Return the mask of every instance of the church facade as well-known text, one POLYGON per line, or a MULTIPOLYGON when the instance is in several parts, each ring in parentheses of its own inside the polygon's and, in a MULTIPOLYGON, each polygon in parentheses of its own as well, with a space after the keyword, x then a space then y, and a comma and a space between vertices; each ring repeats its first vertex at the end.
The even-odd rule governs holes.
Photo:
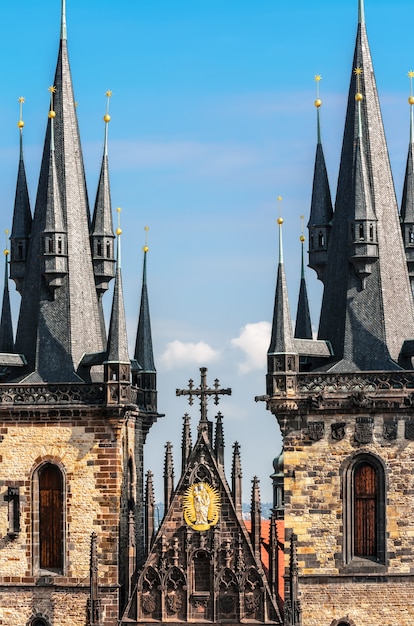
MULTIPOLYGON (((359 0, 357 33, 351 75, 336 200, 333 208, 321 140, 320 125, 321 100, 317 98, 318 132, 311 210, 309 220, 309 264, 323 284, 323 299, 317 340, 306 334, 306 322, 293 334, 282 253, 279 262, 271 342, 268 353, 267 407, 276 417, 283 435, 283 452, 277 463, 280 476, 277 509, 284 511, 286 581, 285 624, 293 626, 357 626, 374 623, 392 626, 411 626, 414 616, 413 526, 414 482, 412 467, 414 456, 414 373, 412 367, 414 329, 412 267, 414 214, 413 157, 413 100, 410 96, 411 128, 403 197, 400 212, 397 205, 368 40, 363 0, 359 0)), ((298 320, 310 320, 304 293, 299 303, 298 320)))

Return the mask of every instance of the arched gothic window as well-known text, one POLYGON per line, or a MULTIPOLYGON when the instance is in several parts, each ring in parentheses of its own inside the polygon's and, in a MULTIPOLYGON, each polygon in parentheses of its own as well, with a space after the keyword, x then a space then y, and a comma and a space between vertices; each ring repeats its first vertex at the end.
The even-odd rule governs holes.
POLYGON ((38 472, 38 509, 39 531, 39 568, 57 573, 61 573, 63 569, 63 547, 64 531, 63 522, 64 518, 63 511, 63 477, 59 468, 55 465, 51 463, 47 463, 40 468, 38 472))
POLYGON ((356 558, 361 558, 383 564, 385 563, 386 548, 385 543, 385 472, 382 460, 371 454, 363 453, 357 455, 350 460, 344 468, 343 483, 344 531, 344 552, 345 562, 349 563, 356 558))

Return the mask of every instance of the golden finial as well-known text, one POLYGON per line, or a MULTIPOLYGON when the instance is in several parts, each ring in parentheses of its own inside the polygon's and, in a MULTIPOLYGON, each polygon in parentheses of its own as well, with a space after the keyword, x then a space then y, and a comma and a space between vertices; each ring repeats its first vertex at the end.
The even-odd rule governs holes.
POLYGON ((116 210, 117 210, 118 216, 118 226, 116 230, 116 235, 118 235, 118 236, 122 234, 122 230, 120 226, 120 214, 122 210, 119 206, 116 210))
POLYGON ((146 254, 148 252, 149 248, 147 244, 148 244, 148 236, 149 226, 145 226, 144 229, 145 233, 146 231, 145 240, 145 244, 143 248, 143 250, 146 254))
POLYGON ((355 97, 355 101, 359 102, 363 100, 363 94, 361 93, 361 89, 360 78, 363 71, 362 67, 358 67, 354 69, 354 74, 356 75, 357 85, 357 91, 355 97))
POLYGON ((281 210, 282 196, 278 196, 277 201, 278 199, 279 205, 279 211, 278 209, 279 216, 277 220, 277 224, 280 225, 282 225, 284 220, 283 219, 281 216, 281 210))
POLYGON ((4 250, 4 255, 6 256, 10 255, 8 254, 10 253, 8 248, 7 247, 7 239, 9 234, 9 230, 7 229, 3 232, 5 232, 6 238, 6 248, 4 250))
POLYGON ((410 70, 408 73, 408 76, 410 80, 410 95, 408 99, 409 104, 412 105, 414 104, 413 87, 414 70, 410 70))
POLYGON ((55 118, 56 114, 53 107, 53 96, 56 91, 56 87, 55 86, 51 86, 47 89, 50 93, 50 109, 48 115, 49 118, 55 118))
POLYGON ((322 100, 320 99, 319 88, 319 83, 322 79, 322 76, 318 74, 314 76, 314 80, 316 84, 316 99, 314 103, 315 105, 315 107, 319 108, 322 104, 322 100))
POLYGON ((304 232, 304 215, 302 215, 300 216, 301 222, 301 234, 300 239, 301 243, 304 243, 305 239, 304 232))
POLYGON ((25 104, 25 98, 23 97, 19 97, 18 100, 20 107, 20 116, 17 125, 20 130, 22 130, 24 126, 24 122, 22 118, 22 107, 24 102, 25 104))
POLYGON ((111 118, 109 114, 109 103, 110 99, 112 96, 112 91, 110 90, 108 90, 105 92, 106 98, 107 96, 106 112, 103 119, 104 119, 105 123, 110 123, 108 122, 112 119, 111 118))

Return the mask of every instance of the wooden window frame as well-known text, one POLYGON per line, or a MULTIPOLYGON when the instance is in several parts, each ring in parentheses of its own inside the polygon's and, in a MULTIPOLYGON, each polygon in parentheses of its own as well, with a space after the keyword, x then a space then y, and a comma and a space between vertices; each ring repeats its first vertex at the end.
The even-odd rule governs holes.
POLYGON ((364 561, 373 564, 386 565, 386 470, 385 465, 379 457, 369 452, 360 452, 348 459, 342 470, 343 531, 343 558, 345 564, 350 564, 356 561, 364 561), (368 464, 374 469, 376 476, 376 554, 372 556, 355 555, 355 471, 364 464, 368 464))
POLYGON ((37 465, 32 475, 32 568, 34 576, 56 576, 63 575, 66 571, 66 524, 67 514, 66 510, 67 496, 67 486, 66 475, 63 467, 60 463, 50 459, 47 459, 37 465), (58 570, 41 568, 40 563, 41 558, 40 551, 40 503, 39 480, 39 474, 46 465, 52 465, 58 469, 62 478, 62 521, 63 525, 62 534, 62 567, 58 570))

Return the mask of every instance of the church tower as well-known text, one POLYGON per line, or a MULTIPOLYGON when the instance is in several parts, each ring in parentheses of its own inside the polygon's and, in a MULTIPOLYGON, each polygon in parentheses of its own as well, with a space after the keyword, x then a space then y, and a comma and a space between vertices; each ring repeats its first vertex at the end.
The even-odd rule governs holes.
POLYGON ((412 518, 414 507, 414 482, 412 468, 414 457, 414 375, 412 364, 414 341, 414 314, 410 277, 412 273, 412 123, 403 202, 400 222, 368 40, 363 0, 359 0, 357 33, 351 75, 335 206, 333 212, 320 134, 320 101, 317 97, 318 137, 309 225, 309 264, 324 285, 318 340, 295 339, 283 313, 289 310, 280 262, 271 343, 268 354, 267 407, 277 418, 283 437, 283 500, 279 497, 277 511, 284 514, 286 583, 284 622, 286 626, 356 626, 375 623, 393 626, 410 626, 414 617, 414 594, 412 518), (306 356, 306 370, 301 367, 306 356))
POLYGON ((30 626, 112 626, 117 623, 130 595, 133 571, 142 564, 145 542, 143 448, 147 433, 158 417, 155 365, 151 363, 151 376, 141 375, 152 350, 147 289, 145 284, 145 317, 140 331, 147 337, 144 351, 139 344, 134 356, 132 378, 124 311, 121 264, 121 230, 118 224, 116 266, 115 262, 108 160, 108 108, 104 118, 105 130, 103 159, 94 212, 90 220, 81 145, 68 55, 65 0, 62 0, 59 51, 47 118, 47 125, 34 213, 32 217, 27 189, 23 150, 23 117, 19 119, 20 151, 10 250, 5 252, 6 265, 22 299, 14 343, 6 274, 0 330, 0 623, 30 626), (112 277, 115 283, 108 338, 102 312, 102 299, 112 277))

